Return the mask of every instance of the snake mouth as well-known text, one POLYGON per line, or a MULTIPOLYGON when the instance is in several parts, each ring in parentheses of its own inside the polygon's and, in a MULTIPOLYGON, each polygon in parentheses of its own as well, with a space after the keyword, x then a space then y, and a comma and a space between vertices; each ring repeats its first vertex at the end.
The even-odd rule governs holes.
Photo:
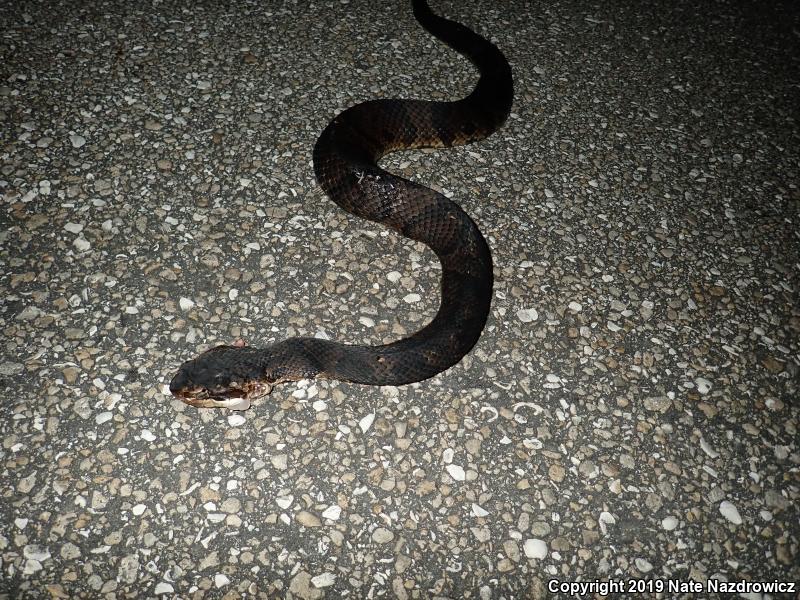
POLYGON ((251 403, 249 399, 245 397, 179 397, 183 402, 197 408, 227 408, 233 410, 246 410, 250 407, 251 403))
POLYGON ((186 387, 171 390, 174 396, 186 404, 199 408, 228 408, 232 410, 247 410, 251 404, 251 399, 269 394, 273 388, 270 384, 261 382, 248 382, 241 387, 229 386, 220 390, 211 390, 202 387, 190 388, 186 387))
POLYGON ((246 410, 250 405, 250 401, 244 390, 234 389, 227 389, 223 392, 219 393, 213 393, 204 388, 197 388, 195 389, 183 389, 174 391, 173 395, 178 398, 184 403, 197 408, 227 408, 235 410, 246 410))

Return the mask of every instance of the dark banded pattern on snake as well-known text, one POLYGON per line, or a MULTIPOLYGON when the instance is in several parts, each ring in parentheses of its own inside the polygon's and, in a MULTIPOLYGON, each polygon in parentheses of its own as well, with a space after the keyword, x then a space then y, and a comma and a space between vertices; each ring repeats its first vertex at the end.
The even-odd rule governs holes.
POLYGON ((441 305, 431 323, 409 337, 381 346, 348 345, 318 338, 293 338, 262 348, 234 345, 216 347, 183 364, 170 383, 171 393, 194 406, 224 406, 247 409, 250 398, 269 392, 275 383, 319 377, 371 385, 400 385, 427 379, 458 363, 478 341, 490 308, 493 281, 491 253, 477 226, 461 208, 437 192, 383 170, 376 162, 384 155, 395 150, 461 145, 485 138, 502 125, 509 114, 513 96, 512 72, 502 53, 495 46, 463 25, 435 15, 424 0, 412 0, 415 18, 428 32, 471 60, 481 73, 475 89, 465 98, 453 102, 389 99, 370 100, 347 109, 330 122, 315 144, 313 160, 316 179, 326 194, 344 210, 365 219, 383 224, 407 237, 424 243, 434 251, 442 264, 441 305))

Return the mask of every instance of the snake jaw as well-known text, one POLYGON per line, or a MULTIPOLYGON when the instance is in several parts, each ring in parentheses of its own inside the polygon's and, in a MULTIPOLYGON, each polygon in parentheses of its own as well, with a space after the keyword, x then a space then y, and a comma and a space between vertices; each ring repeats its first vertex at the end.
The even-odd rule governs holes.
POLYGON ((197 408, 228 408, 232 410, 247 410, 251 404, 249 399, 242 397, 235 397, 220 399, 209 397, 198 397, 182 396, 180 398, 184 403, 197 408))
POLYGON ((212 398, 198 399, 196 401, 182 400, 186 403, 199 408, 227 408, 231 410, 237 410, 241 411, 246 410, 252 405, 249 399, 244 397, 234 397, 220 400, 212 398))
POLYGON ((270 383, 258 381, 248 381, 243 383, 233 382, 226 386, 215 390, 200 386, 190 386, 180 387, 176 386, 171 390, 172 394, 186 404, 199 408, 227 408, 233 410, 247 410, 251 405, 251 400, 257 398, 265 396, 271 393, 273 387, 270 383))

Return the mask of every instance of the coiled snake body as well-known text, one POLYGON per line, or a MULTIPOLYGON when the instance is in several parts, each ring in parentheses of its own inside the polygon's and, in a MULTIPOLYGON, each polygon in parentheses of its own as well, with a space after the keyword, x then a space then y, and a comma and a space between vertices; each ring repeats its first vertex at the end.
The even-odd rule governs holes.
POLYGON ((447 147, 483 139, 500 127, 508 116, 513 98, 512 72, 502 53, 494 45, 462 25, 433 14, 424 0, 412 0, 415 17, 427 31, 473 61, 481 75, 475 89, 465 98, 452 102, 388 99, 368 101, 349 108, 332 120, 316 142, 312 158, 317 181, 330 198, 343 209, 360 217, 389 226, 406 237, 423 242, 436 253, 442 264, 441 305, 433 321, 411 336, 382 346, 349 345, 316 338, 291 338, 261 349, 242 345, 216 346, 182 365, 170 384, 171 392, 186 403, 202 407, 219 406, 241 409, 249 407, 251 398, 268 393, 275 383, 318 377, 372 385, 401 385, 429 378, 457 363, 475 345, 485 324, 491 301, 493 277, 490 250, 476 225, 464 211, 440 193, 382 170, 376 162, 389 151, 427 147, 447 147))

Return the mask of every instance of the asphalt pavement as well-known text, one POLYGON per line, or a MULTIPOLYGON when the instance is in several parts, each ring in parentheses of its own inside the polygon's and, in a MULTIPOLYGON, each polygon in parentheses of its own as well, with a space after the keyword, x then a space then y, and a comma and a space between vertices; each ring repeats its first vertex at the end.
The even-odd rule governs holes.
POLYGON ((476 81, 470 64, 422 31, 405 2, 358 1, 270 2, 240 1, 42 2, 0 4, 0 328, 0 598, 475 598, 604 597, 715 598, 728 590, 750 599, 796 597, 787 584, 800 579, 800 489, 798 435, 800 364, 800 128, 800 20, 791 2, 635 2, 436 0, 432 7, 493 39, 513 65, 516 92, 513 112, 501 132, 466 148, 392 154, 382 165, 453 197, 473 216, 492 246, 496 279, 490 320, 476 348, 460 364, 428 381, 392 389, 314 380, 280 386, 246 412, 191 408, 170 397, 166 385, 180 363, 208 346, 241 338, 257 346, 301 334, 374 345, 413 333, 435 314, 440 267, 430 250, 341 211, 318 190, 310 163, 314 141, 332 116, 353 103, 377 97, 458 98, 476 81))

